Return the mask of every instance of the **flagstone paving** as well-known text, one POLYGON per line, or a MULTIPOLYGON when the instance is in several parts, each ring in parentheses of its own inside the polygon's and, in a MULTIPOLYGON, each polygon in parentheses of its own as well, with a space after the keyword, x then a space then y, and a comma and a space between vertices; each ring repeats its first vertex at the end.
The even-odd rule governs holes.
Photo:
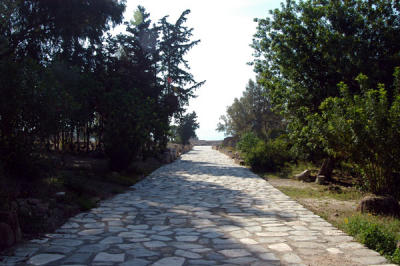
POLYGON ((194 147, 194 149, 173 163, 159 168, 144 180, 138 183, 129 191, 102 202, 99 207, 75 216, 54 233, 21 245, 15 251, 15 256, 5 258, 2 263, 6 265, 109 265, 132 266, 151 265, 158 266, 203 265, 384 265, 388 262, 377 253, 366 248, 324 220, 285 195, 245 168, 234 164, 230 158, 208 147, 194 147))

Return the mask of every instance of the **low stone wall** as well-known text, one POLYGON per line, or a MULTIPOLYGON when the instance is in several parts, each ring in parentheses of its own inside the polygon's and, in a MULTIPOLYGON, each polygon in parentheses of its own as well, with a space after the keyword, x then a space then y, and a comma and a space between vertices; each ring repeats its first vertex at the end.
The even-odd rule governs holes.
POLYGON ((212 146, 212 149, 217 150, 223 153, 228 156, 232 159, 234 160, 234 162, 240 165, 245 165, 244 160, 243 160, 238 152, 236 152, 229 147, 226 147, 219 145, 215 146, 212 146))
POLYGON ((193 148, 193 145, 189 144, 188 145, 176 144, 171 143, 167 145, 167 148, 161 156, 161 161, 164 163, 170 163, 176 160, 180 155, 185 153, 189 151, 193 148))

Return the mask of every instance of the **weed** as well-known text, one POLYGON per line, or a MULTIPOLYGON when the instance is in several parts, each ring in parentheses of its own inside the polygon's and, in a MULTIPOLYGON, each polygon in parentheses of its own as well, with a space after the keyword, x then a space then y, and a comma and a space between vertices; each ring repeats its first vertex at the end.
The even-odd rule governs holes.
POLYGON ((91 199, 87 197, 81 196, 77 198, 76 197, 76 202, 78 205, 81 211, 86 211, 96 207, 97 206, 95 202, 91 199))
POLYGON ((400 264, 400 249, 399 247, 397 248, 396 249, 391 258, 392 262, 397 263, 395 264, 400 264))
POLYGON ((369 215, 354 215, 344 219, 343 228, 346 232, 355 237, 359 241, 368 247, 377 251, 388 258, 397 263, 400 262, 400 253, 398 247, 396 250, 396 244, 399 239, 399 220, 392 218, 386 219, 369 215))
POLYGON ((330 190, 317 187, 313 188, 306 188, 286 187, 278 187, 282 192, 291 197, 296 199, 301 198, 333 198, 339 200, 357 200, 361 198, 363 194, 357 190, 353 189, 342 189, 338 191, 336 190, 330 190))

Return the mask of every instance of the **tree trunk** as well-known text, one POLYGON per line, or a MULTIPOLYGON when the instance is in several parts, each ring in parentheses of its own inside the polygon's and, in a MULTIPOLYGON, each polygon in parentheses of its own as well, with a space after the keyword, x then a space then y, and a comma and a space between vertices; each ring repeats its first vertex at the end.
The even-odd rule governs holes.
POLYGON ((89 122, 87 122, 86 125, 86 152, 89 153, 90 136, 89 131, 89 122))
POLYGON ((76 127, 76 136, 77 142, 76 140, 77 146, 77 151, 79 154, 80 150, 80 128, 78 127, 76 127))
POLYGON ((332 176, 332 174, 334 167, 334 160, 331 158, 329 157, 324 160, 322 165, 318 173, 318 175, 322 175, 326 177, 327 180, 331 180, 332 176))

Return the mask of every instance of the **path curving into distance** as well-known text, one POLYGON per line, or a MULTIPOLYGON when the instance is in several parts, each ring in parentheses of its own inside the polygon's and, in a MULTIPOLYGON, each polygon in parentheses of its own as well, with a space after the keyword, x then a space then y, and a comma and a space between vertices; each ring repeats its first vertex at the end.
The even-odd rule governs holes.
POLYGON ((207 147, 196 147, 173 163, 159 168, 144 180, 138 183, 129 191, 102 202, 99 207, 73 217, 53 234, 48 234, 46 238, 31 241, 17 247, 14 257, 7 257, 3 263, 7 265, 129 265, 135 266, 148 265, 163 266, 196 265, 384 265, 387 261, 377 253, 364 247, 348 236, 279 191, 244 167, 235 164, 229 157, 207 147))

